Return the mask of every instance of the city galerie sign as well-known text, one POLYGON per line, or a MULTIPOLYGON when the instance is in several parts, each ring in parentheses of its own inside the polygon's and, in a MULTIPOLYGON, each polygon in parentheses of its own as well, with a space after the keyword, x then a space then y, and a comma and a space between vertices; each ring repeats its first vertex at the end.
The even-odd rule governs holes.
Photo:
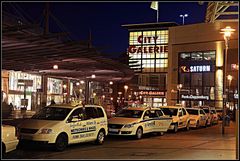
POLYGON ((165 92, 159 91, 140 91, 139 94, 141 95, 143 95, 148 96, 146 95, 151 96, 164 96, 165 94, 165 92))
MULTIPOLYGON (((133 54, 134 53, 154 53, 167 52, 168 50, 167 46, 148 46, 140 47, 142 46, 136 47, 136 45, 130 45, 128 49, 128 52, 133 54)), ((158 37, 159 36, 142 37, 144 36, 140 35, 137 40, 139 44, 153 43, 157 41, 158 37)))

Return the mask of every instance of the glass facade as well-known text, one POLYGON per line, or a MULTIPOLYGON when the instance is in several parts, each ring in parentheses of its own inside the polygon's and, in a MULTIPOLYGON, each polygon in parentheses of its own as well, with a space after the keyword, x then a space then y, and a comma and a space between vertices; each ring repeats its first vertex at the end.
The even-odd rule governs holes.
POLYGON ((128 51, 129 57, 129 64, 133 65, 131 68, 135 69, 135 71, 144 72, 144 73, 159 72, 165 72, 167 71, 168 63, 168 30, 158 30, 156 31, 142 31, 130 32, 129 35, 129 47, 128 51))
POLYGON ((141 96, 144 104, 151 107, 158 107, 166 104, 166 100, 165 96, 166 88, 167 73, 168 63, 168 29, 154 29, 156 30, 130 31, 129 34, 129 49, 128 47, 129 63, 130 67, 135 71, 137 78, 134 83, 137 83, 138 89, 136 90, 140 93, 145 93, 141 96))
POLYGON ((182 88, 180 93, 180 97, 182 101, 184 101, 186 106, 189 107, 200 105, 206 105, 215 106, 215 72, 216 52, 214 51, 199 51, 195 52, 187 52, 179 53, 179 84, 182 84, 182 88))
POLYGON ((32 86, 28 86, 26 89, 26 92, 27 106, 26 105, 27 110, 31 110, 33 106, 36 106, 33 103, 36 98, 35 97, 36 90, 41 88, 41 76, 37 75, 34 75, 26 73, 21 72, 9 71, 9 87, 8 102, 13 104, 13 105, 16 109, 20 109, 22 107, 21 100, 24 99, 24 86, 20 86, 18 82, 22 79, 27 80, 32 80, 32 86))
POLYGON ((50 105, 51 104, 51 100, 54 100, 56 104, 60 103, 63 103, 64 99, 63 92, 63 80, 54 78, 48 78, 47 83, 47 105, 50 105))

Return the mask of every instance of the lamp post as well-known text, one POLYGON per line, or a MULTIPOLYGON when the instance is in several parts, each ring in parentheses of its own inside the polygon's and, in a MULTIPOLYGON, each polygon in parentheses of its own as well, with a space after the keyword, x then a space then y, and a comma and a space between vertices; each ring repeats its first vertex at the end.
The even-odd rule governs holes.
POLYGON ((231 82, 233 78, 233 76, 229 75, 227 76, 228 82, 228 94, 227 101, 229 105, 230 108, 230 103, 229 98, 230 90, 231 82))
POLYGON ((178 84, 177 86, 178 92, 178 103, 180 103, 180 93, 182 86, 182 84, 178 84))
POLYGON ((127 94, 128 86, 126 85, 124 85, 125 92, 124 97, 125 101, 127 97, 127 94))
POLYGON ((229 42, 231 34, 236 30, 234 28, 233 30, 230 26, 226 26, 223 30, 222 28, 220 33, 224 34, 225 46, 225 56, 224 61, 225 59, 224 64, 224 84, 223 82, 224 87, 223 104, 223 117, 222 130, 222 134, 226 133, 225 132, 224 126, 226 111, 226 105, 227 99, 226 92, 227 94, 226 88, 227 90, 226 86, 227 80, 226 81, 227 77, 227 57, 229 42), (225 102, 224 100, 225 98, 225 102))
POLYGON ((181 13, 180 17, 182 17, 182 21, 184 26, 184 18, 189 16, 187 15, 189 14, 184 14, 183 16, 181 13))

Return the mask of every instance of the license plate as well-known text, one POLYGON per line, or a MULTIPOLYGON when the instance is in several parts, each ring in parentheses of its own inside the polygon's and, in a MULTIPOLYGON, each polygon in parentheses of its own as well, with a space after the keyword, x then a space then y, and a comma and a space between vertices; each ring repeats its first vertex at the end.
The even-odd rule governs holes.
POLYGON ((116 129, 109 128, 109 131, 112 132, 118 132, 120 130, 116 129))

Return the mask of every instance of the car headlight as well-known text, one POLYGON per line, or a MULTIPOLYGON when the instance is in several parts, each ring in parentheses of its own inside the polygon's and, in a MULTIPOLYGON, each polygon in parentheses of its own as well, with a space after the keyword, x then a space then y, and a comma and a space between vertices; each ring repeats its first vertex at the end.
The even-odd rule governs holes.
POLYGON ((137 123, 133 123, 131 124, 127 124, 122 127, 126 128, 131 128, 137 123))
POLYGON ((49 134, 53 133, 53 130, 51 129, 41 129, 40 134, 49 134))

